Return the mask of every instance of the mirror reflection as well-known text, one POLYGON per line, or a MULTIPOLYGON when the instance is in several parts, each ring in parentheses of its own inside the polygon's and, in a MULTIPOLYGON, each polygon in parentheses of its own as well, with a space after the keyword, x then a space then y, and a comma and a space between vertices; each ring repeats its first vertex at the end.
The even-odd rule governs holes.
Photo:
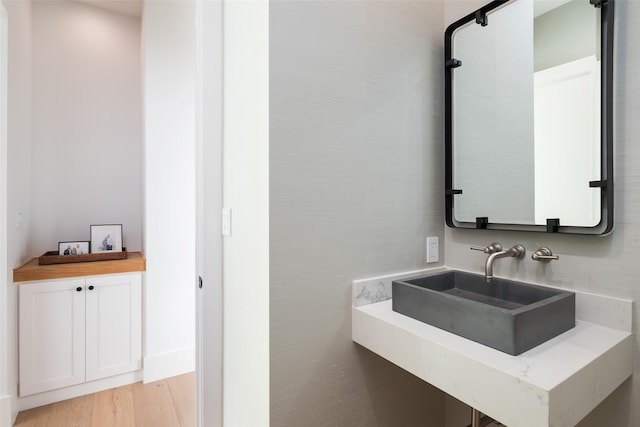
POLYGON ((454 222, 476 224, 477 218, 486 217, 489 223, 536 225, 545 225, 550 218, 564 226, 595 227, 601 222, 601 146, 601 8, 594 7, 588 0, 512 0, 486 13, 485 26, 479 16, 453 31, 450 56, 462 62, 451 73, 451 92, 452 188, 455 192, 453 218, 454 222))

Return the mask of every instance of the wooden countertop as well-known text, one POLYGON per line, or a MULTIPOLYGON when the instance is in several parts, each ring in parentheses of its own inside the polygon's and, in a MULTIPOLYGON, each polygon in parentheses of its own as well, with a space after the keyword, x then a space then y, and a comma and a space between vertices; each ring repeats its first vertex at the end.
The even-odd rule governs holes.
POLYGON ((146 271, 146 260, 141 252, 129 252, 127 259, 100 261, 75 263, 43 265, 38 265, 38 258, 34 258, 13 270, 13 282, 20 282, 38 280, 45 280, 84 276, 142 271, 146 271))

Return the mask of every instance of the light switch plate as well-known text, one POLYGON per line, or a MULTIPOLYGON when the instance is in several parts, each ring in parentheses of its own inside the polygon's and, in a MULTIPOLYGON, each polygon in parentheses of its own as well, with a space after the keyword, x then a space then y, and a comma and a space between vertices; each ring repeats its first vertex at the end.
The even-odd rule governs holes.
POLYGON ((20 209, 19 209, 16 214, 16 228, 18 229, 22 229, 24 221, 24 215, 22 210, 20 209))
POLYGON ((427 237, 426 242, 426 263, 434 263, 439 261, 439 237, 427 237))

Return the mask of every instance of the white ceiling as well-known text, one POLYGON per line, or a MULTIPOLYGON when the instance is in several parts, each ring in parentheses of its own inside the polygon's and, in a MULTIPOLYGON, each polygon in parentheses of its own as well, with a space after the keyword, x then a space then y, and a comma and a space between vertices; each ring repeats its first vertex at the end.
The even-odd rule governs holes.
MULTIPOLYGON (((132 16, 138 17, 142 17, 143 0, 76 0, 76 1, 88 4, 105 9, 110 10, 132 16)), ((534 16, 538 16, 562 5, 570 1, 571 0, 534 0, 534 16)))
POLYGON ((142 17, 143 0, 76 0, 76 1, 95 6, 101 8, 136 17, 142 17))
POLYGON ((534 17, 541 15, 551 10, 561 6, 564 4, 569 2, 571 0, 534 0, 534 17))

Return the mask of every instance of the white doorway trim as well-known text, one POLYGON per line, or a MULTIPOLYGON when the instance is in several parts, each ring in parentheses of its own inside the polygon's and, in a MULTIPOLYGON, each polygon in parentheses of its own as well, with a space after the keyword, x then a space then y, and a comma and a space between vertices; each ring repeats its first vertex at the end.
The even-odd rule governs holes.
POLYGON ((7 327, 8 321, 7 293, 8 279, 8 259, 7 248, 8 244, 7 227, 7 182, 8 178, 7 167, 7 100, 8 96, 7 89, 8 28, 7 15, 4 6, 0 2, 0 175, 0 300, 0 426, 11 425, 12 421, 11 399, 8 381, 9 368, 8 363, 9 350, 8 341, 8 331, 7 327))
POLYGON ((196 199, 196 261, 197 265, 196 292, 196 425, 200 427, 221 427, 223 423, 223 380, 222 376, 223 352, 222 255, 221 213, 222 205, 222 131, 223 109, 222 74, 222 1, 197 1, 196 6, 196 199), (199 278, 203 280, 199 288, 199 278))

